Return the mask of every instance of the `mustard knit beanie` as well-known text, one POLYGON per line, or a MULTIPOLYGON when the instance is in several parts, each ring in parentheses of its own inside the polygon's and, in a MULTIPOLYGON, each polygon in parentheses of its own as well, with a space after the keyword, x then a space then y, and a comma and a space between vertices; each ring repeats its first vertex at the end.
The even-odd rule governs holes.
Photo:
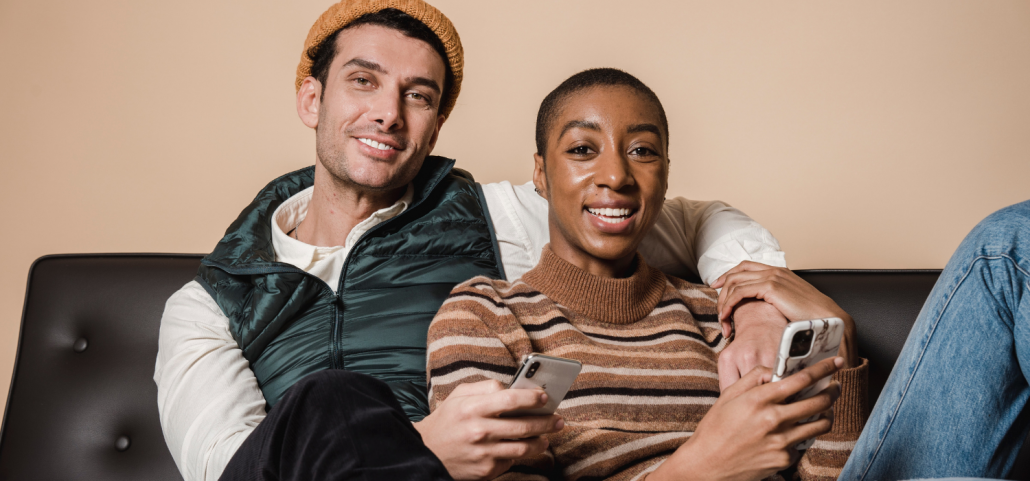
POLYGON ((453 83, 447 97, 441 100, 440 113, 447 117, 455 105, 463 75, 463 49, 457 32, 450 20, 434 7, 421 0, 344 0, 332 6, 318 18, 309 31, 297 70, 295 86, 298 91, 304 79, 310 76, 314 57, 323 41, 335 32, 363 15, 391 8, 397 9, 420 21, 436 34, 443 44, 447 55, 447 59, 453 78, 453 83))

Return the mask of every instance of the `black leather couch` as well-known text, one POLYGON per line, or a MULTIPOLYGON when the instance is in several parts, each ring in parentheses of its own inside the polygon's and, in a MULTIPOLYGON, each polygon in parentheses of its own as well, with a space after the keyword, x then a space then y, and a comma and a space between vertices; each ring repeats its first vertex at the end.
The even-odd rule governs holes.
MULTIPOLYGON (((0 438, 0 479, 109 480, 181 480, 163 439, 156 407, 156 387, 152 379, 160 318, 167 298, 195 275, 201 255, 132 254, 128 255, 61 255, 39 258, 30 271, 15 368, 0 438)), ((838 302, 859 324, 859 353, 870 360, 870 396, 877 397, 920 309, 940 272, 935 270, 810 270, 797 273, 838 302)), ((1009 479, 1027 479, 1029 457, 1025 449, 1009 479)))

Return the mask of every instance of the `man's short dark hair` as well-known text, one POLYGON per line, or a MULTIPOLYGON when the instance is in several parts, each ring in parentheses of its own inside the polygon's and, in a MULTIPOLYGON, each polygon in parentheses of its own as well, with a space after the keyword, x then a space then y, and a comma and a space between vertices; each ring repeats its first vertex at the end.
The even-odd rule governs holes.
POLYGON ((396 30, 408 37, 423 41, 430 45, 439 55, 445 66, 445 80, 441 97, 441 102, 449 97, 453 82, 453 73, 449 64, 447 54, 443 43, 431 29, 420 21, 398 9, 392 8, 387 8, 374 13, 365 14, 331 34, 322 42, 313 58, 311 70, 311 75, 321 83, 323 96, 325 92, 330 66, 336 55, 336 39, 341 31, 362 25, 376 25, 396 30))
POLYGON ((548 134, 554 123, 557 119, 566 100, 575 93, 596 86, 624 86, 632 89, 653 103, 659 114, 662 129, 664 133, 666 148, 669 142, 669 131, 667 118, 663 106, 655 93, 641 81, 629 73, 613 68, 596 68, 580 72, 567 79, 545 97, 539 108, 536 125, 536 141, 537 153, 544 157, 547 148, 548 134))

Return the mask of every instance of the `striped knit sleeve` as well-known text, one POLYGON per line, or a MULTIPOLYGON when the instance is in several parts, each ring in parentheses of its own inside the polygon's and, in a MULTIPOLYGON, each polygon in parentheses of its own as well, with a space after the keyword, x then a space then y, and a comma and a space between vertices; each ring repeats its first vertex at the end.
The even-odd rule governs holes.
POLYGON ((842 392, 834 406, 834 419, 832 431, 817 438, 812 447, 808 449, 798 464, 798 472, 804 481, 828 481, 837 479, 862 431, 869 412, 867 387, 868 361, 863 358, 861 366, 843 370, 834 375, 834 380, 841 382, 842 392))
MULTIPOLYGON (((505 384, 510 383, 517 369, 518 361, 514 352, 529 353, 532 349, 527 336, 493 285, 493 280, 477 277, 455 288, 436 315, 429 328, 427 343, 427 369, 430 410, 434 411, 459 385, 493 379, 505 384)), ((553 455, 548 452, 543 455, 519 460, 517 465, 496 480, 500 481, 537 480, 546 481, 553 466, 553 455)))
POLYGON ((518 324, 488 278, 478 277, 455 287, 434 318, 429 328, 427 343, 427 369, 430 410, 434 410, 458 385, 493 379, 505 384, 510 383, 517 369, 517 360, 495 330, 496 327, 511 323, 518 324))

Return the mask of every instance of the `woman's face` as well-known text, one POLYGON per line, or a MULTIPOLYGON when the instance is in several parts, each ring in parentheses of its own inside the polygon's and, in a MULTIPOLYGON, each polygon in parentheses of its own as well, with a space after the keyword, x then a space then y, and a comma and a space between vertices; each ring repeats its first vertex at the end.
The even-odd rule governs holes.
POLYGON ((653 225, 662 207, 667 188, 668 168, 665 133, 662 129, 657 106, 631 88, 620 86, 596 86, 574 93, 562 105, 557 119, 550 127, 545 156, 536 155, 534 182, 549 202, 549 221, 551 249, 562 258, 596 275, 620 277, 630 274, 633 258, 640 241, 653 225))

